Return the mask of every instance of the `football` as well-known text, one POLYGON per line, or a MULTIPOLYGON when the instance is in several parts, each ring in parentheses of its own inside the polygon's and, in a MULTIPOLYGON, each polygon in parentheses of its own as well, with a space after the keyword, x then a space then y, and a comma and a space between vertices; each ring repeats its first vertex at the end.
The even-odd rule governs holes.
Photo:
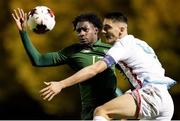
POLYGON ((38 34, 42 34, 47 32, 53 29, 55 25, 55 16, 52 10, 46 6, 37 6, 31 10, 28 14, 27 19, 27 24, 30 29, 31 30, 36 33, 38 34))

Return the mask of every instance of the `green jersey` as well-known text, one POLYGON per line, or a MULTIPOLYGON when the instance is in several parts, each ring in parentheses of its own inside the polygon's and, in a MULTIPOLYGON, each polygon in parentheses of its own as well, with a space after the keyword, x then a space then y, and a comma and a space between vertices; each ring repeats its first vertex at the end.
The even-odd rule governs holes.
MULTIPOLYGON (((64 64, 68 64, 71 68, 77 71, 85 67, 94 63, 98 60, 102 59, 105 54, 107 51, 111 46, 107 44, 101 42, 101 40, 96 41, 93 45, 89 46, 87 46, 80 44, 74 44, 67 47, 56 52, 51 52, 43 54, 40 54, 35 47, 34 47, 29 38, 27 32, 23 31, 24 32, 20 32, 21 38, 26 51, 33 65, 42 67, 49 66, 55 66, 64 64)), ((117 95, 115 90, 117 85, 116 82, 116 77, 114 73, 114 68, 112 69, 110 68, 88 80, 79 84, 81 98, 82 104, 82 111, 81 115, 82 119, 92 119, 93 115, 93 112, 96 107, 103 104, 108 101, 116 97, 117 95)))

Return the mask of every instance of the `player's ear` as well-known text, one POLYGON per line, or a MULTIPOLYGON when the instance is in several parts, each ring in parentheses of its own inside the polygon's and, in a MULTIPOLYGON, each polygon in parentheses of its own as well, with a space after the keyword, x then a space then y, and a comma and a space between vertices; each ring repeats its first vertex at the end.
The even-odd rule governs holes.
POLYGON ((120 27, 119 28, 119 37, 122 35, 125 29, 126 28, 120 27))
POLYGON ((124 27, 120 27, 120 32, 122 32, 123 33, 125 29, 124 27))
POLYGON ((99 30, 96 26, 95 28, 95 34, 98 34, 99 32, 99 30))

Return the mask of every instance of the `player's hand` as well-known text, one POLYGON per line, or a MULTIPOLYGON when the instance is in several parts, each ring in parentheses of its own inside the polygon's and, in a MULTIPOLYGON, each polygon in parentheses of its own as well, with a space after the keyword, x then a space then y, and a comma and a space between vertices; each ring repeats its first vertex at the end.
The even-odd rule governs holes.
POLYGON ((27 22, 27 13, 24 12, 23 9, 17 8, 19 9, 14 9, 14 13, 13 11, 12 16, 15 21, 17 26, 20 31, 25 31, 26 29, 27 24, 26 26, 27 22))
POLYGON ((60 93, 60 92, 63 88, 63 86, 61 82, 55 82, 51 81, 53 82, 43 82, 48 86, 46 87, 41 90, 40 91, 40 96, 45 100, 51 101, 53 97, 59 93, 60 93))

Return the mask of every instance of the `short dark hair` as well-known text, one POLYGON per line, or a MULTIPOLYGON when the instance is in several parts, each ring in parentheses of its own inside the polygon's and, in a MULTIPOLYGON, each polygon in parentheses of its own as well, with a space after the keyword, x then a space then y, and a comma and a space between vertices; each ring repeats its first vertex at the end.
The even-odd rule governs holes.
POLYGON ((76 27, 76 26, 78 22, 82 22, 87 21, 91 23, 96 27, 99 29, 102 29, 102 23, 100 19, 96 14, 92 13, 85 13, 83 14, 82 14, 76 17, 75 18, 72 23, 73 23, 74 29, 75 31, 76 27))
POLYGON ((111 12, 106 14, 105 13, 104 18, 109 19, 113 19, 111 20, 123 22, 127 24, 128 22, 128 18, 126 17, 127 16, 120 12, 111 12))

